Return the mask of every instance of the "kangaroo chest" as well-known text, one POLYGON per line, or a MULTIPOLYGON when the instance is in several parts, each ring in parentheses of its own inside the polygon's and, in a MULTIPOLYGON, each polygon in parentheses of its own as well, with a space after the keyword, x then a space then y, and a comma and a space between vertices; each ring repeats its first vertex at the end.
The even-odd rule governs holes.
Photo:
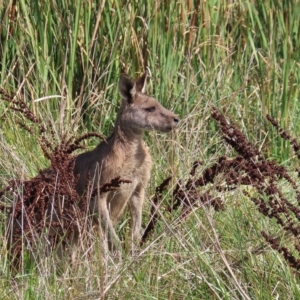
MULTIPOLYGON (((152 160, 150 155, 147 149, 143 147, 138 151, 131 153, 125 153, 122 155, 118 155, 118 158, 113 159, 108 163, 110 163, 110 167, 107 166, 107 170, 109 171, 111 179, 119 176, 123 179, 129 180, 136 184, 141 183, 146 185, 149 179, 152 166, 152 160)), ((105 180, 104 176, 101 181, 105 180)))
MULTIPOLYGON (((114 224, 116 223, 123 211, 129 200, 135 197, 139 197, 139 191, 143 190, 145 189, 150 178, 152 164, 151 155, 146 151, 142 153, 138 153, 134 156, 127 157, 124 155, 124 159, 118 166, 114 171, 112 177, 120 176, 121 179, 129 180, 131 183, 122 183, 120 187, 117 189, 109 192, 106 199, 111 218, 114 224)), ((142 205, 142 198, 141 200, 140 200, 142 205)))

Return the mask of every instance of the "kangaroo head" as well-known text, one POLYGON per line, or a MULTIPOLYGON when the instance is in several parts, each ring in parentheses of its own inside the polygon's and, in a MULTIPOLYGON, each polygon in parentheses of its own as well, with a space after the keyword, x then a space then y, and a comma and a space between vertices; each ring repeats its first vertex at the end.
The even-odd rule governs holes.
POLYGON ((122 99, 122 103, 119 115, 119 121, 121 126, 136 132, 141 132, 144 130, 154 130, 164 132, 168 132, 175 128, 178 124, 179 118, 172 112, 163 107, 157 100, 145 94, 147 74, 145 72, 141 77, 136 80, 134 80, 126 74, 121 74, 119 82, 119 89, 122 99))

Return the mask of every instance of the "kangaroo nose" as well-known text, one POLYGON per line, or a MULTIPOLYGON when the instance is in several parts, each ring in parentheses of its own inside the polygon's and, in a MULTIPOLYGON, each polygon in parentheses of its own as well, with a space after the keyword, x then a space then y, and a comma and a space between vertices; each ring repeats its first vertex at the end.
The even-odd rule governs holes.
POLYGON ((177 126, 179 122, 179 119, 176 115, 174 118, 174 122, 175 122, 177 126))

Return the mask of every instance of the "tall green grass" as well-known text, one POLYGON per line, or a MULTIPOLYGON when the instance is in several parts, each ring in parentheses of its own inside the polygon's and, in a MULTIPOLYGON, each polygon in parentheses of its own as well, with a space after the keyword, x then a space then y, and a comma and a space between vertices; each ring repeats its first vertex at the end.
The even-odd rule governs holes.
MULTIPOLYGON (((232 113, 236 113, 245 120, 245 129, 261 140, 269 128, 260 128, 264 114, 269 113, 280 119, 284 127, 292 127, 299 131, 297 124, 299 113, 297 102, 298 96, 299 42, 298 37, 300 8, 297 2, 289 2, 285 4, 270 1, 263 4, 250 2, 207 1, 204 3, 188 1, 137 4, 136 2, 108 1, 91 2, 75 1, 34 1, 18 3, 16 13, 12 17, 10 8, 5 1, 1 13, 2 17, 1 30, 1 85, 17 91, 21 84, 29 101, 40 97, 59 94, 65 98, 52 100, 40 105, 48 106, 52 114, 62 114, 67 122, 74 122, 78 125, 80 118, 84 118, 86 126, 91 130, 95 121, 99 121, 90 105, 95 100, 106 102, 96 98, 94 91, 104 91, 104 99, 117 99, 115 88, 107 89, 111 85, 116 83, 120 71, 140 72, 145 66, 149 67, 154 78, 152 92, 160 97, 163 104, 170 102, 176 103, 176 109, 184 115, 190 112, 199 100, 199 94, 205 96, 205 102, 212 102, 232 113)), ((285 145, 279 145, 272 131, 266 140, 268 150, 280 159, 286 159, 285 145)))
MULTIPOLYGON (((277 133, 265 120, 266 113, 279 120, 282 126, 298 137, 300 132, 299 82, 300 78, 299 25, 300 5, 298 1, 224 1, 220 0, 198 1, 151 1, 145 2, 116 0, 90 1, 77 0, 15 1, 3 0, 0 4, 0 86, 9 92, 24 97, 36 114, 55 124, 57 143, 63 134, 93 131, 109 134, 114 122, 119 103, 117 84, 120 72, 129 72, 133 77, 148 67, 151 75, 147 92, 153 95, 165 106, 175 111, 183 119, 176 135, 147 134, 146 138, 154 157, 154 168, 148 199, 154 192, 154 188, 166 177, 173 175, 173 187, 179 178, 186 179, 195 159, 203 161, 202 169, 210 165, 219 154, 230 155, 230 149, 224 147, 214 122, 209 118, 210 106, 214 105, 232 118, 242 130, 267 155, 289 166, 296 163, 287 144, 280 139, 277 133), (32 102, 44 97, 42 101, 32 102)), ((77 267, 71 266, 61 275, 50 274, 45 266, 21 273, 12 286, 4 246, 0 251, 0 294, 5 299, 95 299, 103 297, 109 299, 273 299, 277 297, 289 299, 299 299, 299 283, 298 274, 290 270, 280 256, 265 246, 259 230, 266 227, 277 229, 276 224, 264 219, 240 191, 222 195, 228 209, 224 212, 215 212, 207 208, 197 209, 186 222, 180 223, 174 215, 164 215, 150 242, 142 248, 136 257, 126 258, 121 265, 107 259, 103 261, 97 253, 98 241, 94 236, 93 257, 79 257, 77 267)), ((21 116, 10 111, 6 103, 0 100, 0 188, 13 178, 28 178, 49 164, 38 147, 33 136, 18 127, 16 123, 21 116)), ((126 238, 127 227, 124 219, 118 233, 126 238)), ((147 203, 144 215, 144 227, 149 220, 147 203)), ((97 141, 92 139, 86 148, 92 148, 97 141)))

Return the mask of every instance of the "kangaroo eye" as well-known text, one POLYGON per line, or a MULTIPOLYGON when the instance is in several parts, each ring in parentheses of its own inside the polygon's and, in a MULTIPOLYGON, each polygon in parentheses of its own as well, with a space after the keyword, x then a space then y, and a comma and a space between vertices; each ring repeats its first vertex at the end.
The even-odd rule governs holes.
POLYGON ((155 111, 156 107, 154 106, 152 107, 145 108, 145 111, 150 112, 151 112, 155 111))

